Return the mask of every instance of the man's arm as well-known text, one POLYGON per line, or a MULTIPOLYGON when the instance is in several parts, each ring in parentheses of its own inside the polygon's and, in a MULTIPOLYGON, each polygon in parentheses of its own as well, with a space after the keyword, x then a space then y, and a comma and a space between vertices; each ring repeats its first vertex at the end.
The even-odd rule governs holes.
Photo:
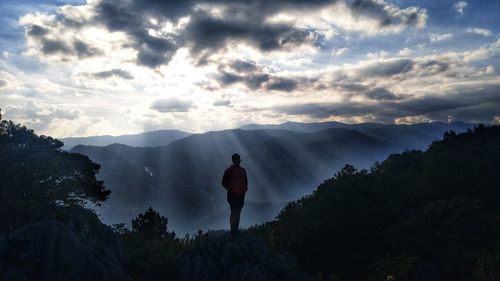
POLYGON ((223 175, 222 182, 222 186, 227 190, 229 190, 230 176, 230 174, 228 170, 225 170, 224 174, 223 175))
POLYGON ((248 181, 247 174, 245 169, 242 170, 244 171, 245 183, 246 189, 248 189, 248 181))

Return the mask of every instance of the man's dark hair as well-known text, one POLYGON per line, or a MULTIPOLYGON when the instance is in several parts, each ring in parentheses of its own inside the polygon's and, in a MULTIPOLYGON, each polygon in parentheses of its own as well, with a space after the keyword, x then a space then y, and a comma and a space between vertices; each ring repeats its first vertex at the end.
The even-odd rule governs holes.
POLYGON ((240 155, 238 154, 233 154, 232 157, 232 162, 235 163, 239 161, 240 159, 240 155))

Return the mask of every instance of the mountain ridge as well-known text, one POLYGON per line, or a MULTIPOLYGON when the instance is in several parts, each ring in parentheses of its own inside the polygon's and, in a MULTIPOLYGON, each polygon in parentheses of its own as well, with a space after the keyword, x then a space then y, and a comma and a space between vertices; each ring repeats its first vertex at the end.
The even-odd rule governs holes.
POLYGON ((247 197, 248 206, 245 210, 249 214, 241 223, 245 226, 272 219, 287 202, 298 198, 312 191, 323 179, 331 177, 346 163, 350 163, 359 168, 368 168, 376 161, 384 160, 389 154, 400 152, 406 149, 423 149, 434 140, 440 138, 445 131, 451 130, 464 131, 462 124, 444 124, 438 123, 419 126, 377 125, 364 125, 364 129, 334 128, 313 132, 300 132, 278 129, 265 129, 255 130, 233 129, 191 135, 163 146, 142 148, 116 144, 105 147, 91 146, 76 146, 70 151, 86 155, 93 161, 101 165, 101 170, 98 176, 112 190, 114 195, 102 208, 105 223, 114 223, 126 221, 150 204, 156 209, 169 214, 173 227, 177 230, 195 231, 197 226, 221 228, 226 224, 226 207, 224 191, 220 185, 220 178, 224 170, 230 163, 230 156, 237 151, 243 158, 242 166, 246 168, 249 175, 250 191, 247 197), (267 215, 262 212, 263 207, 268 210, 267 215), (120 218, 121 211, 128 213, 120 218), (213 222, 204 224, 203 219, 213 222))
POLYGON ((191 133, 178 130, 155 130, 157 131, 152 131, 135 134, 128 134, 115 136, 107 135, 80 137, 75 137, 61 138, 60 140, 64 142, 64 150, 70 150, 77 145, 81 144, 86 145, 106 146, 115 143, 123 144, 134 147, 152 147, 166 145, 174 141, 185 137, 191 135, 191 133))

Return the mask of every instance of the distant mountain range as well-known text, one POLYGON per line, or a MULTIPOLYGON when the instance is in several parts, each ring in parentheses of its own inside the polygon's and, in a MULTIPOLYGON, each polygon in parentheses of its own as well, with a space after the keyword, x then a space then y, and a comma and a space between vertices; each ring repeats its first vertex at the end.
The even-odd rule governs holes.
POLYGON ((234 152, 242 155, 242 166, 246 168, 249 176, 249 190, 242 218, 243 227, 272 219, 286 203, 310 193, 323 180, 332 176, 348 162, 358 168, 367 168, 377 161, 385 159, 389 154, 409 149, 425 149, 432 141, 442 137, 444 132, 450 130, 462 132, 474 125, 463 123, 426 123, 411 125, 388 125, 371 123, 351 125, 331 122, 327 123, 286 123, 278 125, 248 125, 240 129, 219 131, 190 135, 162 146, 152 147, 133 147, 122 144, 100 146, 77 145, 71 151, 89 156, 92 161, 101 164, 101 170, 98 176, 113 193, 108 201, 98 210, 104 222, 109 223, 127 222, 150 205, 169 218, 169 225, 178 232, 223 228, 227 226, 228 207, 225 201, 225 192, 220 183, 223 171, 230 163, 230 157, 234 152))
POLYGON ((63 149, 70 150, 77 145, 82 145, 105 146, 116 143, 123 144, 135 147, 153 147, 166 145, 174 141, 190 135, 190 133, 177 130, 157 130, 159 131, 154 131, 136 134, 115 136, 105 135, 101 136, 79 137, 60 138, 64 143, 63 149))

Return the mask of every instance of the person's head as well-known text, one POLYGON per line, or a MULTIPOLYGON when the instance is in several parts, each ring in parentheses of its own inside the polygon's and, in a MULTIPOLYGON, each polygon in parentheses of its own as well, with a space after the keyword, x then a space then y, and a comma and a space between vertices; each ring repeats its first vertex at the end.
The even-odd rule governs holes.
POLYGON ((232 162, 235 164, 239 165, 241 161, 240 156, 239 154, 233 154, 232 157, 232 162))

